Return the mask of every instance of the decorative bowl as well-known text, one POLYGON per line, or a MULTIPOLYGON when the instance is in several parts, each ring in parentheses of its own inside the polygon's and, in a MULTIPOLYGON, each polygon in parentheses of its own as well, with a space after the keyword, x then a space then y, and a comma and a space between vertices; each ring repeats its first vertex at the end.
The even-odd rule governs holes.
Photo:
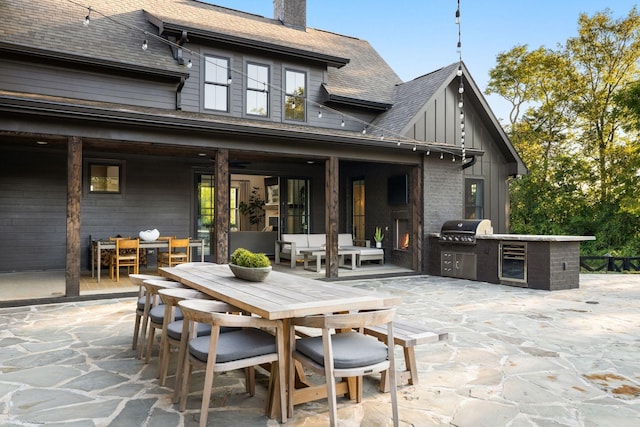
POLYGON ((160 232, 156 229, 152 229, 154 230, 148 230, 140 231, 139 234, 140 239, 146 241, 156 241, 160 235, 160 232))
POLYGON ((252 267, 246 267, 233 264, 230 263, 229 266, 234 275, 238 278, 249 281, 256 282, 260 282, 264 281, 273 268, 271 266, 254 268, 252 267))

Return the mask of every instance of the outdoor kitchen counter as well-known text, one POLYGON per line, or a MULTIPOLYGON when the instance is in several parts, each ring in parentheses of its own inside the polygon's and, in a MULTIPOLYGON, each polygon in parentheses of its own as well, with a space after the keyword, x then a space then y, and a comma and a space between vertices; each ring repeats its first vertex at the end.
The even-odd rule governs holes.
POLYGON ((535 241, 558 242, 575 242, 595 240, 595 236, 579 236, 557 235, 533 235, 511 234, 486 234, 484 235, 480 234, 476 235, 476 239, 510 240, 513 241, 535 241))
POLYGON ((431 233, 429 237, 428 274, 463 278, 500 284, 546 290, 558 290, 578 288, 580 267, 580 243, 596 239, 592 236, 538 235, 504 234, 476 234, 474 244, 439 241, 440 233, 431 233))
MULTIPOLYGON (((475 239, 500 240, 527 241, 534 241, 575 242, 595 240, 595 236, 579 236, 557 235, 534 235, 512 234, 478 234, 475 239)), ((439 238, 441 233, 430 233, 429 237, 439 238)))

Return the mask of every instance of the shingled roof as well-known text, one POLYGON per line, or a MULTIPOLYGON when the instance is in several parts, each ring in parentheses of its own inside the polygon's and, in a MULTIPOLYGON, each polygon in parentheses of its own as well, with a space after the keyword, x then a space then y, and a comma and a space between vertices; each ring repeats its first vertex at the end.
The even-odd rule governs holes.
POLYGON ((185 74, 186 68, 178 64, 168 53, 168 46, 150 36, 159 32, 158 25, 183 26, 186 31, 195 30, 243 40, 277 46, 293 51, 306 52, 319 58, 325 57, 329 66, 328 81, 324 88, 330 96, 355 100, 364 104, 392 104, 394 85, 401 82, 400 78, 367 42, 359 39, 311 28, 304 31, 283 25, 280 21, 192 0, 91 0, 91 24, 85 27, 82 23, 89 10, 83 3, 73 0, 40 0, 36 2, 19 0, 3 0, 1 8, 3 25, 1 47, 27 51, 34 51, 74 57, 79 60, 108 62, 185 74), (149 47, 145 52, 140 46, 146 37, 149 47))

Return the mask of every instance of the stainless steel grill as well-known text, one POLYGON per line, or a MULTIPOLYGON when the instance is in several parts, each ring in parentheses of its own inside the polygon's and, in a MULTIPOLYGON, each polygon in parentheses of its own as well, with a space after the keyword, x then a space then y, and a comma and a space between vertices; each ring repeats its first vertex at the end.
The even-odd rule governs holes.
POLYGON ((476 236, 479 234, 492 234, 493 230, 490 220, 485 219, 479 220, 454 220, 446 221, 441 228, 440 237, 440 242, 445 243, 451 243, 472 245, 476 245, 476 236))

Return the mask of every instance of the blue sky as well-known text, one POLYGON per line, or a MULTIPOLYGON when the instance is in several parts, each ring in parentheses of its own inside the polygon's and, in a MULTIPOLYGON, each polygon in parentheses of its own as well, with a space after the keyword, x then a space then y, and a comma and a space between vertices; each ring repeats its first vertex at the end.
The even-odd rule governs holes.
MULTIPOLYGON (((307 26, 367 40, 389 64, 405 82, 457 61, 458 26, 454 23, 458 0, 398 0, 394 2, 387 0, 307 0, 307 26)), ((541 46, 552 48, 577 35, 577 23, 580 12, 590 15, 609 8, 614 19, 625 17, 638 0, 545 0, 528 1, 516 0, 460 0, 461 22, 462 57, 473 78, 483 92, 487 86, 489 70, 495 66, 496 56, 519 44, 527 44, 532 50, 541 46)), ((211 0, 210 3, 260 15, 269 18, 273 18, 273 0, 211 0)), ((498 96, 485 97, 498 119, 507 119, 509 110, 508 105, 498 96)))

